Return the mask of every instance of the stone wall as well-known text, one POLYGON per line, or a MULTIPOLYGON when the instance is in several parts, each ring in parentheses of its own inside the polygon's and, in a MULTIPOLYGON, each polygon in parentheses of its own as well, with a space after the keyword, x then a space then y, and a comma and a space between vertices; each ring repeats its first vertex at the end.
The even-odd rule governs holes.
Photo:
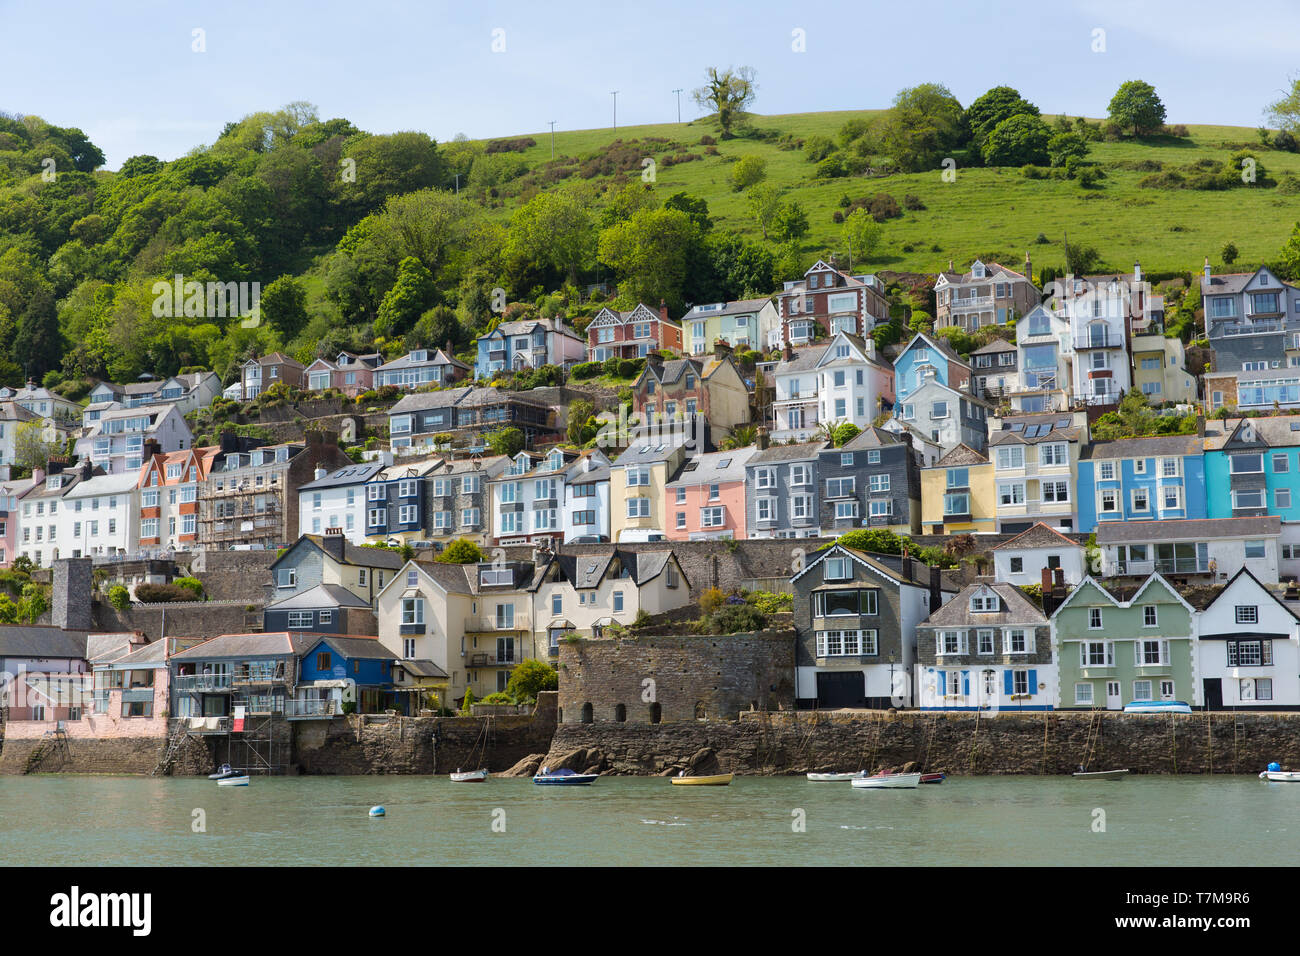
POLYGON ((795 631, 788 629, 722 636, 660 636, 561 642, 559 656, 559 706, 561 723, 577 723, 587 720, 618 722, 620 715, 628 722, 646 724, 656 721, 689 721, 701 716, 733 720, 742 710, 793 708, 795 631))
POLYGON ((165 739, 157 737, 78 738, 58 739, 53 737, 17 738, 9 736, 0 750, 0 774, 47 773, 107 773, 148 774, 155 768, 164 750, 165 739))
POLYGON ((546 751, 555 732, 556 695, 552 692, 539 695, 539 704, 532 715, 511 715, 488 718, 386 718, 378 716, 355 716, 327 721, 307 721, 296 723, 295 763, 302 774, 444 774, 460 769, 506 770, 527 756, 546 751))
POLYGON ((203 582, 206 594, 213 600, 233 600, 259 603, 265 599, 271 585, 270 565, 278 558, 275 550, 247 551, 225 551, 207 550, 196 552, 190 566, 190 572, 203 582))
POLYGON ((253 603, 241 601, 172 602, 152 604, 132 604, 120 612, 105 601, 95 602, 95 624, 99 629, 107 631, 140 631, 151 641, 162 638, 164 625, 168 637, 208 638, 231 633, 244 633, 262 628, 262 604, 259 600, 253 603))
POLYGON ((1055 712, 978 718, 970 713, 785 713, 744 714, 739 721, 694 721, 653 726, 611 723, 560 724, 545 762, 560 767, 576 753, 581 764, 612 774, 655 775, 703 765, 743 774, 800 774, 808 772, 874 770, 907 766, 959 775, 990 774, 1066 774, 1086 763, 1088 770, 1129 769, 1135 773, 1258 773, 1274 760, 1286 767, 1300 766, 1300 714, 1223 713, 1151 716, 1104 713, 1055 712))

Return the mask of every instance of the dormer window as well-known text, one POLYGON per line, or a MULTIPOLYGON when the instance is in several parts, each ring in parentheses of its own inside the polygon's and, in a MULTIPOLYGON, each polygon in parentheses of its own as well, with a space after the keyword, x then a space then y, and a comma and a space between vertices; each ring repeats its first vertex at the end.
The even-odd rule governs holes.
POLYGON ((423 362, 427 360, 427 350, 415 350, 410 353, 410 360, 413 362, 423 362))
POLYGON ((851 568, 850 559, 846 555, 826 558, 824 565, 824 581, 836 581, 849 580, 851 576, 851 568))
POLYGON ((970 603, 970 611, 978 613, 996 612, 999 608, 999 599, 996 594, 986 592, 972 596, 970 603))

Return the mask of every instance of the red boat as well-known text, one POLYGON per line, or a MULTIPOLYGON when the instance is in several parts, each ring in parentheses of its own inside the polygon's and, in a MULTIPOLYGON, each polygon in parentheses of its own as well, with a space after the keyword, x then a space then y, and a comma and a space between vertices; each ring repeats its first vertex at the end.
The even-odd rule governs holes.
POLYGON ((936 773, 930 773, 922 774, 920 781, 921 784, 941 784, 947 775, 941 771, 936 773))

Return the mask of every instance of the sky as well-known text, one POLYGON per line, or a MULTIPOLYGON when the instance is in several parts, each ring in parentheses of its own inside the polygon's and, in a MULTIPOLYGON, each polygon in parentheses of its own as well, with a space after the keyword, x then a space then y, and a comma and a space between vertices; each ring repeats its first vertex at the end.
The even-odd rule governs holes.
POLYGON ((703 114, 689 97, 710 66, 752 66, 757 74, 756 114, 886 108, 897 90, 923 82, 942 82, 965 104, 992 86, 1011 85, 1045 112, 1101 117, 1120 82, 1140 78, 1156 86, 1172 123, 1260 126, 1264 110, 1300 72, 1300 1, 1256 0, 1246 16, 1232 17, 1228 5, 1190 0, 1051 0, 1047 3, 911 0, 886 2, 682 0, 417 3, 394 0, 140 0, 0 1, 0 112, 40 115, 54 125, 80 127, 104 151, 110 170, 137 153, 171 160, 215 139, 226 122, 302 99, 316 105, 322 118, 344 117, 373 134, 418 129, 441 141, 462 133, 473 139, 524 134, 611 126, 615 90, 618 126, 675 121, 679 87, 683 120, 703 114))

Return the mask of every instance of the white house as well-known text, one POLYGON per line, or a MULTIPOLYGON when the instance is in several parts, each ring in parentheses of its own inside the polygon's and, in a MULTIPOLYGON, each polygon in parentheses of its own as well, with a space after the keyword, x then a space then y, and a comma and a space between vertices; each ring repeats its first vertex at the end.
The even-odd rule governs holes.
POLYGON ((1064 583, 1071 587, 1081 582, 1086 572, 1084 548, 1042 522, 1037 522, 1032 527, 992 549, 995 580, 1000 583, 1007 583, 1021 587, 1041 584, 1042 569, 1061 569, 1064 583))
POLYGON ((137 473, 143 463, 146 439, 155 439, 161 454, 191 448, 193 436, 181 410, 175 403, 131 408, 120 407, 104 410, 97 421, 90 422, 74 446, 75 453, 82 458, 87 458, 110 474, 137 473))
POLYGON ((1300 703, 1300 618, 1248 570, 1243 568, 1197 613, 1196 660, 1199 679, 1194 688, 1195 703, 1210 709, 1295 709, 1300 703))
POLYGON ((379 460, 349 465, 330 473, 321 468, 316 468, 314 480, 299 487, 298 495, 299 523, 300 533, 320 534, 331 528, 339 528, 347 540, 357 545, 366 543, 366 482, 391 462, 391 453, 385 453, 379 460))
POLYGON ((894 404, 894 369, 877 360, 874 340, 839 331, 827 346, 812 346, 797 353, 787 346, 784 359, 772 371, 775 394, 771 438, 774 442, 790 440, 805 441, 815 436, 819 423, 833 427, 847 422, 864 429, 894 404))
POLYGON ((77 482, 63 498, 55 517, 57 532, 51 539, 55 546, 50 558, 136 554, 138 548, 140 504, 137 471, 125 473, 104 475, 77 482))
POLYGON ((1118 575, 1143 576, 1154 571, 1165 576, 1185 576, 1220 581, 1226 580, 1245 567, 1260 580, 1272 584, 1278 583, 1281 522, 1276 515, 1244 518, 1192 519, 1104 522, 1097 527, 1097 544, 1101 552, 1102 578, 1118 575))
POLYGON ((561 518, 564 543, 602 541, 609 541, 611 532, 610 490, 611 464, 607 456, 597 448, 584 453, 569 464, 562 477, 563 508, 561 518))
POLYGON ((576 538, 602 538, 608 542, 610 534, 610 462, 603 452, 580 453, 555 447, 546 456, 520 451, 505 471, 488 480, 492 543, 519 543, 523 541, 556 544, 576 538))

